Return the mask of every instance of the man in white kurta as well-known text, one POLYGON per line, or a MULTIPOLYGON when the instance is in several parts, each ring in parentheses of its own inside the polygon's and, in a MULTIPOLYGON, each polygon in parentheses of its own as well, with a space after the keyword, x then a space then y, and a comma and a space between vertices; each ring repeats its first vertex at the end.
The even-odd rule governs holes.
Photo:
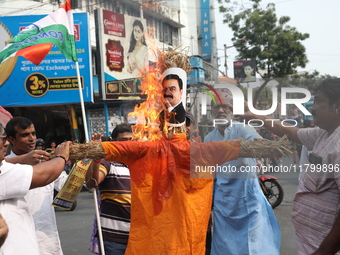
MULTIPOLYGON (((46 254, 50 254, 59 255, 63 254, 57 228, 56 218, 54 209, 51 205, 53 201, 54 193, 54 189, 59 190, 61 189, 67 178, 67 175, 64 171, 58 178, 57 180, 47 185, 42 187, 29 190, 25 196, 30 212, 33 217, 35 226, 36 235, 39 243, 40 251, 40 255, 46 254)), ((9 158, 17 156, 12 151, 7 157, 9 158)))
POLYGON ((24 196, 26 195, 29 190, 31 184, 33 172, 33 167, 26 165, 12 164, 2 161, 0 168, 0 212, 6 221, 9 229, 8 236, 4 244, 0 249, 3 254, 8 255, 28 254, 33 255, 39 255, 39 249, 34 227, 34 223, 24 196))
MULTIPOLYGON (((30 190, 25 197, 31 214, 33 216, 37 238, 41 255, 61 255, 63 254, 58 233, 55 213, 54 209, 51 205, 54 197, 54 189, 60 190, 67 178, 67 174, 63 172, 58 178, 58 179, 48 185, 30 190)), ((28 153, 35 149, 36 137, 36 133, 34 125, 29 119, 22 117, 15 117, 9 121, 6 126, 6 133, 12 146, 12 152, 5 158, 10 158, 28 153)))

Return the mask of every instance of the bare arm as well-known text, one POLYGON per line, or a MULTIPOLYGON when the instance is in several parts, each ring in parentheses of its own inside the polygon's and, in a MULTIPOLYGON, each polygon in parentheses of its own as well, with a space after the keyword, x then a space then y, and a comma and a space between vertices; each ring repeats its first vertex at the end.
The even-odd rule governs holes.
MULTIPOLYGON (((64 169, 65 163, 64 159, 60 157, 56 157, 50 160, 33 166, 33 175, 31 184, 30 189, 31 189, 44 186, 50 183, 56 179, 61 173, 64 169)), ((55 155, 59 155, 63 156, 67 161, 69 157, 69 147, 71 143, 72 142, 65 142, 61 144, 56 148, 55 155)))
POLYGON ((286 123, 283 123, 283 126, 280 120, 274 120, 262 115, 256 115, 252 113, 248 110, 242 117, 249 120, 255 120, 253 119, 261 120, 263 122, 263 126, 270 131, 276 135, 280 136, 281 137, 285 135, 288 135, 288 139, 294 142, 302 144, 298 137, 297 132, 300 129, 286 123))
POLYGON ((312 255, 333 255, 339 251, 340 249, 340 212, 338 212, 338 215, 336 220, 330 232, 323 241, 320 246, 312 255))
POLYGON ((50 159, 51 155, 47 152, 42 150, 34 150, 30 152, 29 153, 18 156, 11 158, 5 158, 5 161, 9 163, 15 164, 18 163, 23 164, 34 165, 41 162, 44 162, 50 159))
POLYGON ((98 186, 105 178, 105 174, 99 169, 101 165, 99 161, 98 163, 93 161, 92 162, 86 174, 85 181, 86 179, 86 185, 89 189, 98 187, 98 186))

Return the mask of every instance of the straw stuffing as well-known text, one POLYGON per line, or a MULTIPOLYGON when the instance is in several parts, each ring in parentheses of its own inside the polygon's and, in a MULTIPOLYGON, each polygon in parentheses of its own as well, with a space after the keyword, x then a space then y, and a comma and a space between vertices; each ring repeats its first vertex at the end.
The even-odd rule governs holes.
POLYGON ((239 142, 241 146, 240 157, 265 158, 278 158, 288 154, 291 154, 292 152, 290 149, 290 143, 286 135, 285 135, 278 141, 262 140, 250 141, 240 138, 234 139, 239 142))

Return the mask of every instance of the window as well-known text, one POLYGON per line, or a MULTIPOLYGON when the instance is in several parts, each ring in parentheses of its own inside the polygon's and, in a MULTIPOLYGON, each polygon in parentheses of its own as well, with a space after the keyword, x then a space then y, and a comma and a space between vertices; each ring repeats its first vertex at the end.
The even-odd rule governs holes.
POLYGON ((172 44, 174 47, 178 47, 180 45, 179 40, 178 28, 173 27, 172 30, 172 44))
POLYGON ((168 24, 164 23, 163 24, 163 42, 169 44, 171 44, 171 33, 170 26, 168 24))
POLYGON ((99 68, 97 64, 98 63, 96 62, 101 60, 97 59, 97 54, 96 50, 92 49, 92 71, 93 75, 97 75, 99 74, 99 70, 98 70, 99 68))
POLYGON ((81 0, 72 0, 71 3, 71 8, 74 9, 81 9, 82 7, 81 2, 82 4, 81 0))
POLYGON ((149 37, 153 39, 156 37, 156 30, 155 19, 153 18, 147 18, 147 26, 148 30, 147 32, 149 37))
POLYGON ((158 28, 159 26, 159 30, 158 32, 159 36, 158 38, 160 42, 164 42, 164 28, 163 24, 164 26, 163 22, 159 21, 158 21, 159 23, 158 28))

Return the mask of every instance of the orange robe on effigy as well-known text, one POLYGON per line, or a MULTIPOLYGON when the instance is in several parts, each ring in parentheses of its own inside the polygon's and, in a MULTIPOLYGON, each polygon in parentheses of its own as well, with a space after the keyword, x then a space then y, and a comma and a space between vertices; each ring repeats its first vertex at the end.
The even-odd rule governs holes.
POLYGON ((125 255, 145 255, 170 254, 177 255, 204 255, 207 229, 211 209, 213 176, 209 174, 209 178, 191 178, 190 172, 195 171, 195 166, 214 166, 239 157, 240 147, 239 142, 222 142, 198 143, 187 141, 184 134, 175 134, 171 139, 163 138, 156 142, 106 142, 102 143, 106 156, 107 161, 117 161, 127 164, 130 170, 132 199, 131 204, 131 222, 128 246, 125 255))

